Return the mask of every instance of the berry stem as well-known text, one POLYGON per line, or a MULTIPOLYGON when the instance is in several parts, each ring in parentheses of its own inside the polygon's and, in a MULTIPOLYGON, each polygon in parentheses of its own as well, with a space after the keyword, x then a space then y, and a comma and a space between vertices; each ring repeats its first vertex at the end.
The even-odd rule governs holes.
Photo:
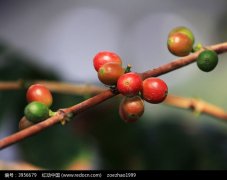
POLYGON ((50 109, 49 110, 49 116, 51 117, 56 115, 58 113, 56 112, 55 112, 50 109))
POLYGON ((202 48, 203 50, 203 46, 202 43, 198 43, 193 47, 192 52, 196 52, 201 50, 202 48))
POLYGON ((125 69, 125 73, 127 73, 131 72, 131 69, 132 67, 129 63, 125 69))

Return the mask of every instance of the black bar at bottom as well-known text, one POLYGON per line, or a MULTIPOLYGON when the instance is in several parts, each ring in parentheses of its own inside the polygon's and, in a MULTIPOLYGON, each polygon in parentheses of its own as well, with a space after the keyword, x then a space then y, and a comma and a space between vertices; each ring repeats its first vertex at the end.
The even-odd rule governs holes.
POLYGON ((184 178, 189 177, 197 177, 195 178, 204 177, 210 177, 208 178, 216 177, 214 178, 221 176, 221 177, 226 176, 227 178, 227 171, 168 171, 162 170, 164 171, 142 170, 129 170, 131 171, 125 170, 97 170, 81 171, 53 170, 49 170, 27 171, 21 171, 11 170, 13 171, 5 170, 0 170, 0 179, 8 179, 21 178, 26 179, 30 178, 35 179, 42 178, 40 179, 54 178, 58 179, 65 178, 89 178, 89 179, 93 178, 97 179, 106 178, 110 179, 115 178, 125 178, 129 179, 142 178, 160 178, 165 177, 169 178, 174 177, 184 178))

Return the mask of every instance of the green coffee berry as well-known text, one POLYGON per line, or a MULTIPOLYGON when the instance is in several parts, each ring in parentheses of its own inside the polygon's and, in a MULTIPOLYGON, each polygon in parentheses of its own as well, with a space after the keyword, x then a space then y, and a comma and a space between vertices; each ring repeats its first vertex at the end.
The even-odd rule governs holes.
POLYGON ((206 50, 202 51, 199 55, 197 59, 197 65, 199 69, 205 72, 209 72, 211 71, 217 66, 218 62, 218 56, 216 52, 212 50, 206 50))
POLYGON ((45 104, 35 101, 30 103, 25 107, 24 113, 26 118, 26 119, 34 123, 37 123, 46 119, 49 117, 49 109, 45 104))

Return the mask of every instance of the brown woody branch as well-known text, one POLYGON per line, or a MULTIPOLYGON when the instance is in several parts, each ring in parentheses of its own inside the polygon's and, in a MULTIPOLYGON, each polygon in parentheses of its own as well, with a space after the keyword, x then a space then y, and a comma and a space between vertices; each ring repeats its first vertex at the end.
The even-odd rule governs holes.
MULTIPOLYGON (((4 138, 0 140, 0 149, 6 148, 8 146, 20 141, 37 133, 55 124, 60 122, 66 117, 68 113, 74 113, 75 115, 88 109, 89 108, 94 106, 104 101, 113 97, 119 93, 117 92, 115 93, 110 90, 105 90, 99 94, 78 104, 68 108, 60 110, 58 112, 56 115, 30 127, 21 131, 4 138)), ((143 73, 141 73, 141 78, 145 79, 149 77, 156 77, 162 75, 180 68, 192 63, 195 62, 197 57, 200 52, 199 50, 198 52, 194 53, 182 58, 172 61, 171 62, 154 69, 149 70, 143 73)), ((227 52, 227 42, 219 44, 218 44, 211 46, 205 48, 211 49, 215 51, 220 54, 220 53, 227 52)))
POLYGON ((67 83, 61 83, 53 81, 37 81, 39 80, 33 81, 29 81, 20 80, 16 81, 0 81, 0 90, 15 90, 24 89, 28 88, 31 84, 42 84, 46 86, 49 89, 54 92, 62 92, 70 94, 84 95, 88 94, 89 95, 95 95, 107 89, 105 89, 97 86, 86 84, 78 84, 78 85, 67 83))
POLYGON ((177 107, 183 109, 190 109, 195 112, 201 114, 199 113, 203 113, 223 120, 227 120, 227 112, 223 109, 210 103, 204 101, 199 99, 182 97, 177 96, 169 94, 165 100, 164 103, 168 105, 177 107))
MULTIPOLYGON (((169 94, 164 102, 166 105, 173 106, 183 109, 190 109, 198 113, 202 113, 207 114, 214 117, 225 120, 227 119, 227 112, 223 109, 210 103, 204 101, 200 99, 189 98, 177 96, 170 94, 169 94)), ((45 85, 45 86, 53 92, 64 93, 69 94, 84 95, 88 94, 91 95, 95 95, 107 90, 104 88, 92 85, 85 84, 77 85, 68 83, 64 83, 52 81, 29 81, 28 85, 29 84, 33 84, 37 83, 45 85)), ((17 81, 7 82, 0 82, 0 90, 12 90, 24 88, 28 87, 24 86, 21 80, 17 81)))

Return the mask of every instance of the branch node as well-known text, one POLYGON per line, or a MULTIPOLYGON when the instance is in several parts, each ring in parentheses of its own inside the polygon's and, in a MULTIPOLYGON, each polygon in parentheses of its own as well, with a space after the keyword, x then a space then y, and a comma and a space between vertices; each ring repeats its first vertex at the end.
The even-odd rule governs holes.
POLYGON ((203 108, 202 102, 199 100, 195 99, 191 99, 190 102, 190 110, 191 108, 193 112, 198 115, 199 114, 202 112, 203 108))
POLYGON ((109 87, 112 93, 114 94, 118 94, 119 92, 116 86, 117 85, 114 85, 109 87))
POLYGON ((74 118, 75 114, 72 112, 66 113, 63 109, 59 109, 61 110, 58 110, 59 115, 63 117, 60 119, 61 126, 62 125, 64 125, 69 122, 74 118))

